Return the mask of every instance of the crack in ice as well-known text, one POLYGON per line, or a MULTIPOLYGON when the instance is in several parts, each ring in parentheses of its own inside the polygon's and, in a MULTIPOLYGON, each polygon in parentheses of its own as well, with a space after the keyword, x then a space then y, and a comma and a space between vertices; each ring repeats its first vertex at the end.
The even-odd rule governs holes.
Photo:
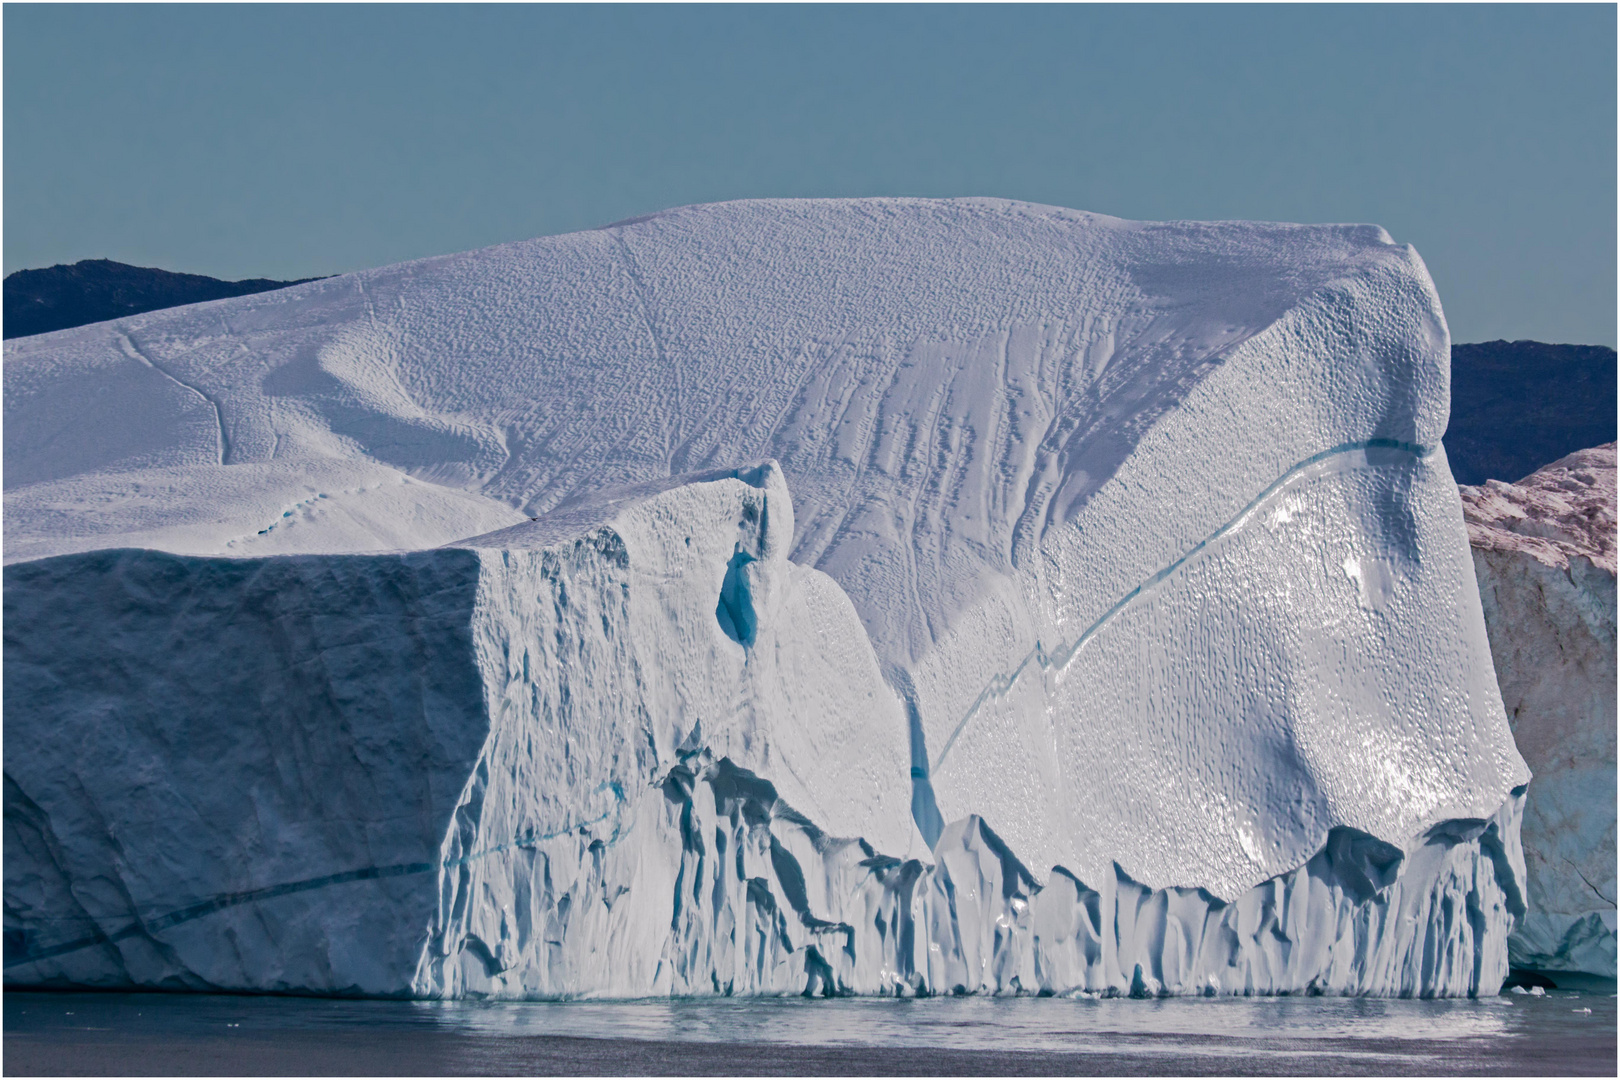
MULTIPOLYGON (((1415 460, 1423 460, 1435 453, 1435 448, 1388 438, 1375 438, 1342 444, 1316 454, 1296 464, 1254 498, 1236 516, 1119 599, 1079 635, 1072 644, 1049 653, 1039 640, 1012 672, 993 676, 955 727, 927 774, 937 772, 960 737, 987 702, 1004 697, 1034 660, 1043 671, 1063 670, 1108 623, 1141 595, 1163 582, 1218 541, 1242 528, 1274 496, 1297 480, 1324 475, 1339 469, 1320 467, 1376 468, 1384 466, 1366 459, 1367 451, 1382 450, 1404 454, 1415 460), (1343 466, 1334 459, 1360 454, 1364 461, 1343 466)), ((926 778, 917 776, 918 770, 913 768, 913 779, 926 778)))
POLYGON ((129 332, 120 330, 117 335, 127 355, 155 371, 177 385, 201 398, 213 411, 217 428, 218 450, 218 465, 230 464, 230 444, 223 418, 223 410, 219 402, 211 395, 179 378, 155 362, 145 350, 141 348, 129 332))

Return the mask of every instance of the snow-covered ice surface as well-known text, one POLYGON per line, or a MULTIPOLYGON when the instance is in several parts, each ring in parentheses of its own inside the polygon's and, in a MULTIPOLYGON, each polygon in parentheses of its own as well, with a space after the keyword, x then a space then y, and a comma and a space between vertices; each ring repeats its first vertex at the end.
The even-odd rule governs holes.
POLYGON ((1377 227, 1133 222, 991 199, 725 203, 15 341, 5 350, 7 981, 516 996, 671 993, 1012 991, 1490 993, 1506 974, 1506 934, 1523 907, 1519 817, 1526 780, 1496 689, 1460 511, 1439 441, 1447 415, 1447 331, 1423 263, 1377 227))
POLYGON ((1517 744, 1536 776, 1528 791, 1523 826, 1529 910, 1510 939, 1510 953, 1517 966, 1553 971, 1578 971, 1614 978, 1616 968, 1616 452, 1613 443, 1567 455, 1514 484, 1493 481, 1460 490, 1501 691, 1517 744))

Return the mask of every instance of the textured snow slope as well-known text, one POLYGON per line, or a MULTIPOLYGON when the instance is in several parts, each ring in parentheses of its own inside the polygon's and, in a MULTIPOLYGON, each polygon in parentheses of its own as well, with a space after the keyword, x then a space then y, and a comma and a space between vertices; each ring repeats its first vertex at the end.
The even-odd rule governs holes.
MULTIPOLYGON (((688 208, 622 224, 32 338, 6 349, 8 706, 29 648, 42 686, 87 659, 26 628, 60 609, 55 594, 101 591, 91 622, 119 620, 123 561, 160 557, 72 554, 130 545, 193 555, 327 557, 316 562, 181 560, 181 578, 227 573, 216 566, 351 566, 335 556, 452 546, 432 555, 372 554, 380 576, 426 565, 475 581, 479 601, 449 619, 477 641, 470 680, 483 684, 478 761, 431 855, 367 858, 355 866, 420 865, 443 879, 412 992, 570 993, 803 987, 1013 988, 1018 921, 1079 918, 1101 943, 1017 979, 1054 988, 1318 986, 1379 992, 1466 992, 1499 982, 1510 913, 1520 910, 1516 791, 1529 776, 1514 749, 1497 692, 1440 435, 1447 413, 1445 324, 1422 262, 1377 228, 1194 223, 1151 225, 1002 201, 750 202, 688 208), (620 535, 635 585, 622 595, 665 613, 648 625, 611 610, 613 556, 604 548, 564 603, 545 562, 670 504, 691 517, 680 551, 620 535), (630 667, 581 664, 559 650, 513 669, 520 643, 599 605, 600 645, 630 667), (708 501, 771 491, 757 552, 708 501), (976 851, 1007 904, 997 910, 944 851, 976 851), (545 728, 547 694, 602 717, 573 733, 545 728), (602 749, 640 722, 614 712, 644 693, 652 737, 602 749), (666 898, 632 905, 619 925, 612 881, 666 898), (614 821, 609 839, 549 835, 584 820, 614 821)), ((49 755, 18 757, 12 740, 89 704, 7 708, 7 775, 44 818, 49 755)), ((368 641, 396 614, 354 625, 368 641)))
POLYGON ((1496 481, 1461 491, 1484 609, 1502 695, 1519 748, 1535 774, 1526 802, 1523 837, 1528 872, 1527 913, 1509 943, 1517 965, 1547 970, 1573 970, 1614 977, 1616 970, 1616 590, 1616 457, 1613 443, 1566 456, 1512 485, 1496 481))

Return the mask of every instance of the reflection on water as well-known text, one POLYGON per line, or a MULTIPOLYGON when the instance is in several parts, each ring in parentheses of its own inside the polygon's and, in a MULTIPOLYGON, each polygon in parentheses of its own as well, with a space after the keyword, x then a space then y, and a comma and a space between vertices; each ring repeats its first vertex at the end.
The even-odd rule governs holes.
POLYGON ((775 1042, 800 1044, 899 1045, 982 1048, 989 1046, 1041 1050, 1071 1050, 1080 1036, 1088 1045, 1106 1035, 1251 1036, 1272 1038, 1439 1039, 1502 1035, 1554 1018, 1545 1004, 1507 997, 1484 1000, 1406 1001, 1325 998, 1096 1000, 967 997, 915 999, 741 999, 606 1003, 518 1004, 418 1003, 413 1008, 439 1025, 487 1034, 550 1034, 667 1040, 775 1042))
POLYGON ((559 1036, 619 1043, 748 1044, 780 1047, 785 1053, 802 1047, 1010 1051, 1039 1054, 1130 1054, 1149 1072, 1155 1057, 1192 1054, 1248 1072, 1257 1054, 1314 1055, 1326 1071, 1387 1071, 1381 1064, 1397 1043, 1412 1065, 1431 1059, 1437 1072, 1472 1071, 1469 1065, 1544 1060, 1565 1068, 1510 1068, 1505 1071, 1613 1072, 1616 999, 1608 990, 1429 1001, 1358 998, 1071 999, 995 998, 869 999, 701 999, 571 1003, 423 1002, 174 994, 5 993, 4 1028, 8 1043, 46 1046, 121 1039, 171 1048, 241 1037, 316 1044, 348 1034, 415 1036, 434 1045, 476 1045, 495 1055, 486 1059, 498 1071, 502 1046, 517 1047, 559 1036), (1579 1044, 1581 1060, 1558 1055, 1579 1044))

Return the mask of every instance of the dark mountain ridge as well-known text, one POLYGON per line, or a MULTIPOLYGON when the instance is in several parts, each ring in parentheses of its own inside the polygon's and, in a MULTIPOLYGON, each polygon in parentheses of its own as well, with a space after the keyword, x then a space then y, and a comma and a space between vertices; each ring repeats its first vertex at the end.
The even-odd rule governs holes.
POLYGON ((1499 341, 1452 346, 1450 424, 1443 439, 1453 475, 1459 484, 1478 485, 1491 478, 1513 483, 1568 454, 1617 440, 1617 355, 1614 349, 1602 346, 1499 341))
POLYGON ((7 339, 44 333, 181 305, 269 291, 318 278, 284 281, 265 279, 226 281, 204 276, 127 265, 104 258, 41 269, 18 271, 6 276, 3 283, 3 336, 7 339))

